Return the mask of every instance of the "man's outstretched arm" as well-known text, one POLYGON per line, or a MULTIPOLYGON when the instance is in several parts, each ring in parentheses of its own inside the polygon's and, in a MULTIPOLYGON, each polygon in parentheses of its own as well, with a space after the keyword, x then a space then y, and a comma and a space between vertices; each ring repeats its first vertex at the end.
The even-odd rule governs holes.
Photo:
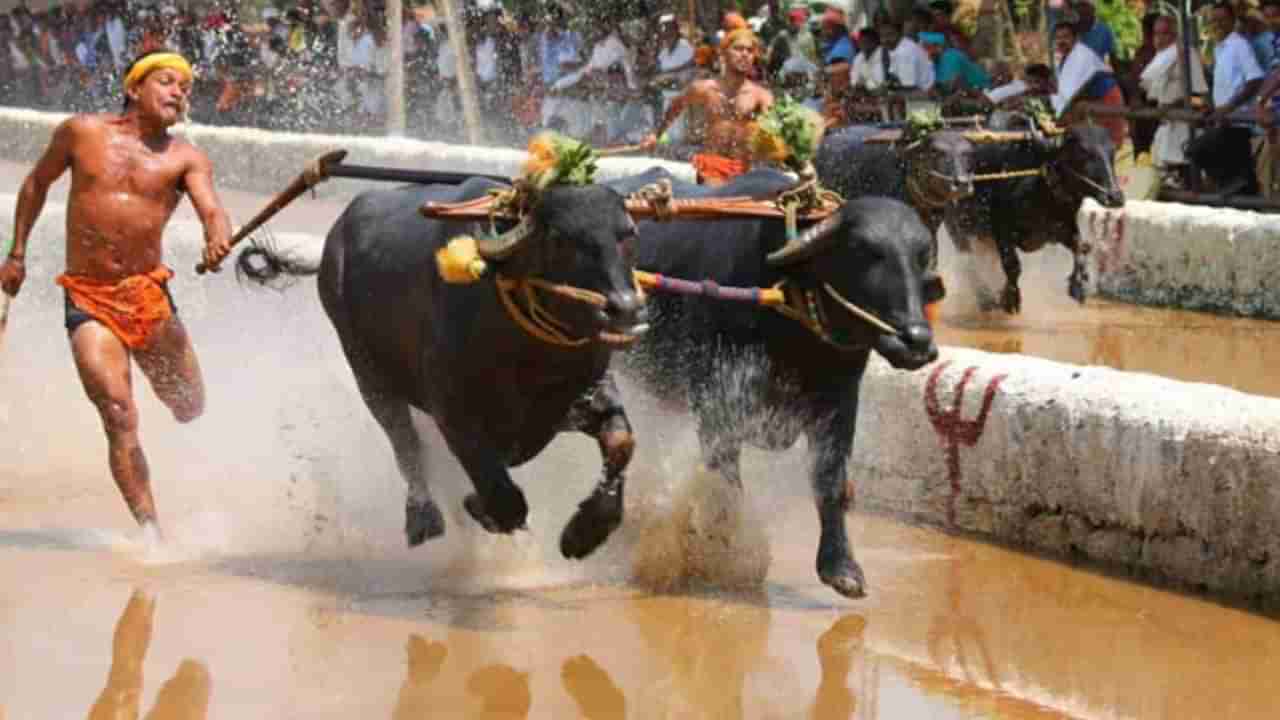
POLYGON ((212 163, 204 153, 192 147, 194 156, 187 172, 184 176, 184 183, 191 201, 203 225, 206 244, 203 257, 204 265, 212 271, 216 271, 223 260, 230 254, 232 233, 229 217, 214 189, 212 163))

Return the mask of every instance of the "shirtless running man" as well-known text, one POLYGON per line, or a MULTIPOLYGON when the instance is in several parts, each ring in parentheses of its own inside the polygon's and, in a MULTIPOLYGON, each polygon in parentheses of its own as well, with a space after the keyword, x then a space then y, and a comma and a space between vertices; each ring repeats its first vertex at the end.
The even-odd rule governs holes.
POLYGON ((752 158, 751 141, 755 119, 770 108, 774 98, 767 89, 749 79, 758 49, 758 41, 750 29, 739 29, 729 33, 724 40, 721 51, 723 68, 722 77, 699 80, 691 84, 683 94, 673 100, 654 134, 645 138, 641 146, 647 150, 656 146, 658 140, 689 106, 701 107, 705 126, 703 152, 694 156, 691 161, 698 173, 700 183, 719 185, 750 170, 752 158))
POLYGON ((66 291, 66 325, 76 366, 85 390, 101 416, 108 443, 109 466, 121 494, 148 539, 160 538, 146 459, 139 442, 138 413, 132 394, 131 359, 135 360, 155 392, 181 424, 201 416, 206 399, 199 365, 184 325, 176 314, 165 283, 174 275, 162 262, 162 233, 185 191, 197 212, 205 230, 204 262, 214 269, 230 252, 230 221, 214 190, 210 160, 201 150, 167 133, 185 114, 192 78, 190 66, 180 55, 161 51, 140 56, 125 73, 125 109, 118 115, 75 115, 59 125, 44 153, 22 185, 17 202, 13 245, 8 258, 0 267, 0 290, 16 296, 25 278, 24 260, 29 236, 44 205, 49 187, 70 167, 71 185, 66 214, 66 272, 56 280, 66 291))

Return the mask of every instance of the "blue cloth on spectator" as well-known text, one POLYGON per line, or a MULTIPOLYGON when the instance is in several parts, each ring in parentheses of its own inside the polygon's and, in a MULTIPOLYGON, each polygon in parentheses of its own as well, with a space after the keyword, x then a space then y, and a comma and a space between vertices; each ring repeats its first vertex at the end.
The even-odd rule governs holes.
POLYGON ((990 77, 982 67, 973 61, 963 52, 955 48, 947 47, 938 57, 935 64, 936 83, 949 85, 959 78, 967 89, 984 89, 990 86, 991 82, 990 77))
POLYGON ((566 31, 560 33, 556 39, 550 40, 545 32, 541 37, 540 50, 540 58, 543 82, 548 86, 556 82, 565 74, 561 68, 561 61, 577 58, 581 44, 577 32, 566 31))
POLYGON ((1090 29, 1079 36, 1079 40, 1096 53, 1104 62, 1109 56, 1113 56, 1115 51, 1115 41, 1114 36, 1110 28, 1100 20, 1096 20, 1090 29))
POLYGON ((1112 74, 1098 72, 1089 82, 1082 91, 1081 94, 1085 99, 1092 100, 1100 100, 1105 97, 1110 90, 1118 83, 1112 74))
POLYGON ((841 35, 835 42, 827 44, 824 48, 823 55, 823 65, 829 65, 843 62, 847 63, 852 62, 855 53, 855 49, 851 40, 847 35, 841 35))
POLYGON ((1261 67, 1264 69, 1270 69, 1276 61, 1276 34, 1270 31, 1265 31, 1257 35, 1250 39, 1250 44, 1253 49, 1261 67))

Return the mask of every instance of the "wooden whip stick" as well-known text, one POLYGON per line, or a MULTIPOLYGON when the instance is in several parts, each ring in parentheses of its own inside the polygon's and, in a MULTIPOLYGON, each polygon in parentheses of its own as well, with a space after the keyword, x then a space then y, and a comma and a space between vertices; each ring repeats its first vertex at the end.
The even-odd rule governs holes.
POLYGON ((0 290, 0 344, 2 346, 8 318, 10 305, 12 298, 6 293, 0 290))
MULTIPOLYGON (((320 156, 314 161, 280 193, 246 224, 237 231, 231 239, 232 247, 254 232, 290 203, 309 189, 328 179, 330 168, 341 163, 347 154, 347 150, 334 150, 320 156)), ((198 274, 203 274, 212 269, 202 261, 194 268, 198 274)))

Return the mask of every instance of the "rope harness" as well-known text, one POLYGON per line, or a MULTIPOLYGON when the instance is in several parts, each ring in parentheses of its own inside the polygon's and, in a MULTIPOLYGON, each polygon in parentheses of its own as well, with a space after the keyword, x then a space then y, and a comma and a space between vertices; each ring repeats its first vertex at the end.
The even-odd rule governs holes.
MULTIPOLYGON (((661 222, 680 216, 693 218, 742 217, 781 217, 785 223, 788 242, 796 238, 799 218, 818 220, 838 211, 843 202, 841 196, 820 186, 810 164, 797 185, 768 200, 747 198, 674 199, 670 182, 665 179, 643 187, 626 198, 627 211, 650 215, 661 222)), ((533 338, 560 347, 582 347, 594 341, 620 345, 635 338, 603 331, 592 337, 572 337, 570 326, 544 305, 539 294, 547 293, 604 310, 609 303, 605 295, 595 291, 534 277, 514 278, 495 272, 495 287, 502 306, 514 323, 533 338)), ((768 307, 796 321, 825 342, 843 351, 865 347, 836 340, 823 300, 824 296, 814 289, 790 290, 784 280, 767 289, 726 287, 709 280, 699 282, 679 279, 633 270, 637 291, 647 290, 703 296, 717 300, 748 302, 768 307)), ((487 197, 456 203, 429 203, 421 209, 428 217, 489 219, 489 233, 496 236, 498 219, 522 221, 533 208, 529 195, 518 186, 491 192, 487 197)), ((885 334, 899 334, 898 330, 871 312, 849 301, 828 283, 821 290, 841 308, 885 334)), ((470 275, 477 280, 484 272, 482 262, 470 275)))

